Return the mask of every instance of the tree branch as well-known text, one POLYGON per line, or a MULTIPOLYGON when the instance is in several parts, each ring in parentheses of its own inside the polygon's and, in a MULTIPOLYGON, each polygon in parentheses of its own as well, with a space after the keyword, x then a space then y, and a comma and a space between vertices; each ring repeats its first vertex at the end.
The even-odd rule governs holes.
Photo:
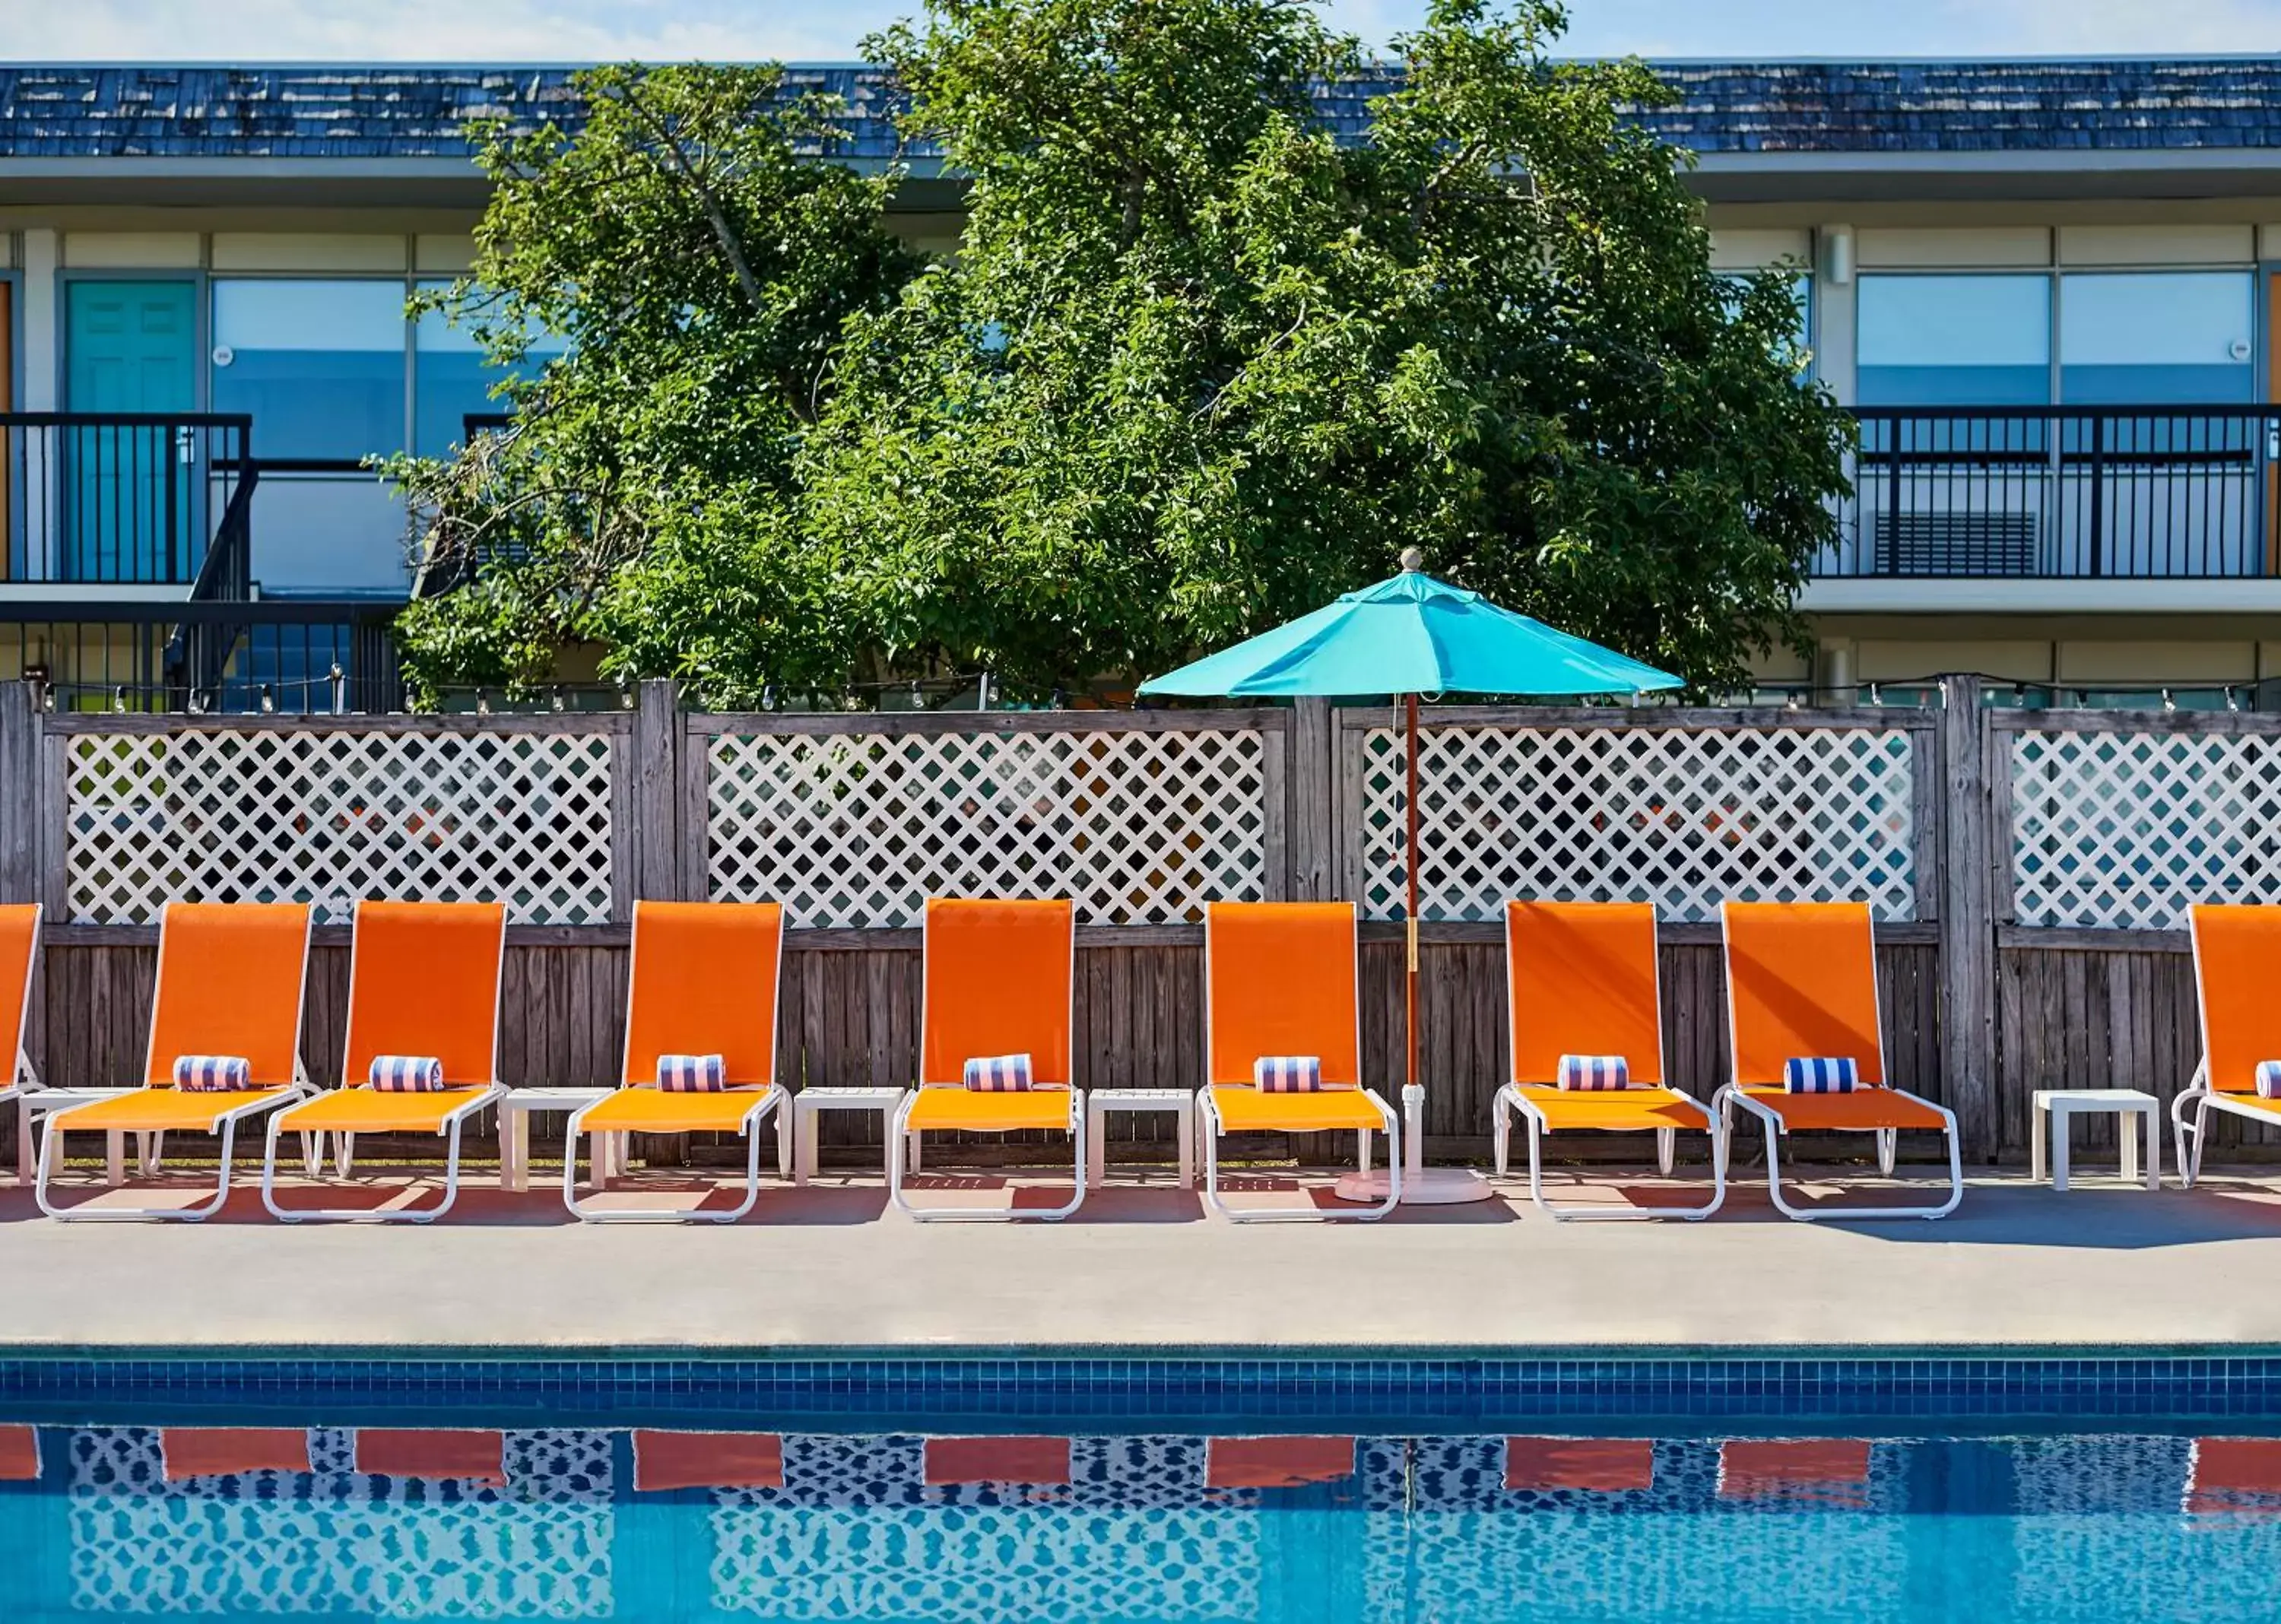
POLYGON ((765 315, 769 307, 764 290, 747 260, 724 208, 669 127, 632 94, 621 97, 621 103, 655 135, 673 168, 680 173, 694 193, 740 289, 755 314, 765 315))

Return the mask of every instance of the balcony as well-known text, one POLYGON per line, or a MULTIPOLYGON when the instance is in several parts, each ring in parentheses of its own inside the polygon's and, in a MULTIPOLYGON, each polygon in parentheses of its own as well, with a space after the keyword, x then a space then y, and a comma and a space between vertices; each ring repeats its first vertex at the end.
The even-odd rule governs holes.
MULTIPOLYGON (((12 586, 100 591, 105 595, 153 595, 132 589, 182 589, 166 596, 187 594, 219 567, 241 565, 244 547, 216 545, 242 539, 258 474, 250 452, 251 418, 240 415, 12 413, 0 416, 0 580, 12 586)), ((227 590, 228 583, 207 581, 208 591, 227 590)))
POLYGON ((2269 608, 2281 606, 2281 567, 2276 567, 2276 469, 2281 467, 2281 406, 2123 406, 1860 407, 1853 496, 1840 505, 1840 541, 1816 558, 1801 606, 1811 610, 1929 608, 2269 608))

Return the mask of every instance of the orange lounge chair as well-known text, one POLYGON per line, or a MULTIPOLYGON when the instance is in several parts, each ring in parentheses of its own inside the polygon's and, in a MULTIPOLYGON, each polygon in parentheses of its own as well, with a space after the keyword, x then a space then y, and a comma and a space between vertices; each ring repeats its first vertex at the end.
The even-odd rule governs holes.
POLYGON ((1940 1218, 1956 1210, 1963 1192, 1960 1146, 1952 1112, 1886 1083, 1871 914, 1862 903, 1729 903, 1722 904, 1722 932, 1729 1013, 1731 1078, 1713 1100, 1729 1134, 1735 1109, 1745 1110, 1766 1124, 1769 1192, 1777 1210, 1797 1219, 1940 1218), (1948 1143, 1950 1189, 1946 1199, 1935 1206, 1901 1205, 1796 1207, 1782 1194, 1777 1141, 1791 1131, 1875 1133, 1881 1173, 1891 1174, 1899 1130, 1942 1131, 1948 1143), (1782 1087, 1787 1063, 1791 1059, 1851 1058, 1860 1085, 1851 1094, 1790 1094, 1782 1087))
POLYGON ((783 932, 781 905, 640 901, 635 906, 629 981, 629 1015, 621 1086, 616 1092, 579 1110, 570 1118, 566 1141, 562 1196, 569 1212, 585 1221, 736 1221, 753 1210, 760 1190, 760 1124, 776 1111, 780 1134, 791 1130, 783 1109, 788 1094, 774 1081, 783 932), (577 1143, 581 1133, 634 1133, 721 1132, 741 1135, 748 1147, 746 1192, 739 1205, 716 1212, 684 1208, 598 1210, 576 1195, 577 1143), (726 1087, 718 1092, 666 1092, 655 1085, 661 1055, 721 1055, 726 1087))
POLYGON ((158 965, 143 1085, 50 1112, 39 1157, 35 1196, 43 1210, 59 1218, 80 1220, 154 1218, 197 1221, 221 1210, 228 1193, 236 1128, 240 1121, 305 1099, 309 1087, 298 1051, 310 919, 306 904, 167 903, 162 910, 158 965), (160 1135, 173 1130, 210 1133, 220 1136, 220 1173, 212 1200, 189 1208, 55 1207, 49 1191, 64 1134, 71 1131, 160 1135), (174 1087, 174 1061, 186 1054, 244 1057, 249 1063, 249 1088, 228 1091, 182 1091, 174 1087))
POLYGON ((2190 1189, 2200 1176, 2208 1114, 2214 1110, 2270 1126, 2281 1124, 2281 1098, 2264 1098, 2256 1092, 2256 1071, 2264 1061, 2281 1061, 2281 1002, 2274 994, 2274 971, 2281 963, 2281 905, 2195 905, 2189 910, 2203 1059, 2171 1106, 2181 1181, 2190 1189))
POLYGON ((1352 902, 1211 903, 1206 909, 1206 1073, 1202 1108, 1205 1129, 1206 1198, 1220 1213, 1234 1221, 1377 1219, 1390 1212, 1401 1199, 1402 1158, 1398 1117, 1381 1097, 1361 1082, 1357 923, 1352 902), (1388 1192, 1381 1203, 1345 1210, 1305 1207, 1231 1210, 1218 1189, 1219 1139, 1233 1133, 1306 1133, 1354 1129, 1360 1166, 1368 1172, 1372 1131, 1384 1132, 1388 1141, 1388 1192), (1323 1089, 1313 1093, 1264 1094, 1253 1085, 1255 1063, 1262 1057, 1311 1055, 1318 1060, 1323 1089))
POLYGON ((898 1209, 921 1220, 1003 1221, 1018 1218, 1060 1220, 1079 1209, 1085 1195, 1085 1102, 1075 1082, 1073 1056, 1074 904, 1067 900, 985 901, 930 898, 924 914, 919 1087, 907 1095, 896 1115, 887 1155, 891 1196, 898 1209), (916 1134, 955 1131, 998 1133, 1034 1129, 1066 1131, 1072 1141, 1074 1189, 1066 1205, 1045 1210, 915 1207, 904 1197, 903 1182, 916 1134), (978 1092, 963 1087, 967 1060, 1027 1054, 1035 1087, 1023 1092, 978 1092))
POLYGON ((42 912, 41 904, 0 905, 0 1044, 9 1062, 0 1078, 0 1102, 19 1101, 17 1180, 19 1186, 33 1181, 34 1147, 31 1129, 34 1110, 25 1096, 40 1089, 41 1084, 25 1046, 42 912))
POLYGON ((1513 901, 1507 904, 1505 924, 1512 1077, 1492 1104, 1495 1166, 1500 1178, 1508 1172, 1511 1117, 1517 1111, 1528 1125, 1529 1187, 1534 1203, 1556 1219, 1639 1219, 1674 1216, 1697 1221, 1718 1210, 1724 1196, 1725 1143, 1717 1114, 1666 1083, 1662 1051, 1656 910, 1652 903, 1513 901), (1671 1176, 1677 1131, 1683 1128, 1710 1134, 1713 1187, 1708 1203, 1684 1210, 1555 1204, 1544 1195, 1542 1180, 1542 1139, 1549 1133, 1582 1129, 1656 1133, 1659 1172, 1671 1176), (1632 1087, 1618 1091, 1569 1091, 1554 1087, 1563 1056, 1622 1056, 1632 1087))
MULTIPOLYGON (((506 1091, 497 1079, 497 1048, 506 910, 499 903, 365 902, 355 907, 343 1083, 271 1118, 263 1174, 263 1200, 273 1215, 288 1223, 315 1219, 428 1222, 449 1210, 457 1198, 462 1125, 506 1091), (274 1183, 281 1134, 299 1132, 321 1148, 325 1133, 338 1135, 338 1172, 348 1177, 358 1133, 424 1133, 448 1136, 445 1193, 439 1203, 418 1209, 290 1209, 278 1205, 274 1183), (379 1092, 368 1085, 373 1060, 391 1054, 440 1059, 447 1087, 433 1093, 379 1092)), ((320 1172, 320 1156, 310 1155, 311 1177, 320 1172)))

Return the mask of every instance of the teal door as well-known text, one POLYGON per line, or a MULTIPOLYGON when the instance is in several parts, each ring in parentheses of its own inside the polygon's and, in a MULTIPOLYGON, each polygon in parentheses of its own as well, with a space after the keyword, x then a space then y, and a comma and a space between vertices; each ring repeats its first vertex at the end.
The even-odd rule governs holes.
MULTIPOLYGON (((197 436, 185 425, 104 423, 72 422, 64 430, 66 512, 64 578, 87 582, 188 582, 201 548, 197 436)), ((73 414, 184 414, 195 409, 197 356, 195 284, 188 280, 66 282, 66 411, 73 414)))

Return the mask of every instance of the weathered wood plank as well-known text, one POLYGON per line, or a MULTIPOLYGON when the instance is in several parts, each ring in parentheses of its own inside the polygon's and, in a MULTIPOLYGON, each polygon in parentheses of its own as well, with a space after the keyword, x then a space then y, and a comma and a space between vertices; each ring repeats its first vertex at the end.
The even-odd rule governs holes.
POLYGON ((0 682, 0 903, 42 901, 41 714, 34 708, 32 685, 19 681, 0 682))
MULTIPOLYGON (((685 894, 681 888, 681 789, 678 751, 684 736, 676 683, 652 678, 638 684, 637 711, 630 741, 633 894, 639 897, 670 900, 685 894)), ((627 862, 629 840, 618 839, 613 862, 627 862)))
POLYGON ((1284 764, 1286 793, 1281 804, 1286 825, 1287 895, 1296 901, 1330 900, 1337 877, 1334 807, 1337 793, 1331 703, 1326 698, 1303 697, 1295 700, 1288 718, 1284 764))
MULTIPOLYGON (((2031 1129, 2030 1095, 2038 1088, 2112 1086, 2145 1089, 2167 1104, 2189 1081, 2199 1058, 2200 1038, 2192 960, 2166 947, 2107 954, 2014 947, 1999 949, 1997 980, 2001 1038, 1999 1065, 2002 1154, 2011 1160, 2026 1156, 2031 1129)), ((2281 1144, 2281 1138, 2259 1125, 2214 1122, 2213 1148, 2281 1144)), ((2102 1154, 2113 1144, 2114 1123, 2086 1126, 2082 1142, 2102 1154)))
POLYGON ((1982 1162, 1995 1156, 1999 1134, 1995 1090, 1994 1018, 1993 841, 1981 725, 1981 682, 1976 677, 1944 677, 1939 736, 1941 843, 1938 876, 1941 982, 1941 1098, 1955 1111, 1965 1156, 1982 1162))

